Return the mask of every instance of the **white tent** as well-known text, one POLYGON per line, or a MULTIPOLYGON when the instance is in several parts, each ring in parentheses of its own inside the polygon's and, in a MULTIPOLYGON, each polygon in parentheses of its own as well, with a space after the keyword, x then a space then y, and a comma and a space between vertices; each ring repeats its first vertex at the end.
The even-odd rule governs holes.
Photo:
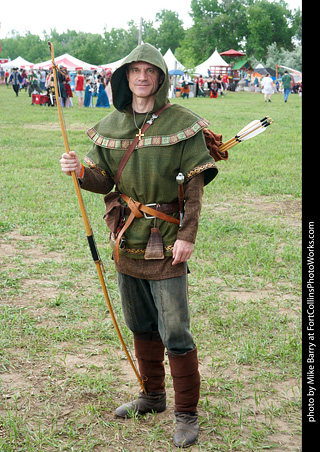
MULTIPOLYGON (((67 53, 55 58, 55 62, 57 66, 63 65, 69 71, 81 69, 84 70, 92 70, 101 68, 95 65, 92 65, 76 58, 67 53)), ((33 69, 43 69, 48 70, 52 68, 52 59, 39 63, 38 63, 33 66, 33 69)))
POLYGON ((208 68, 210 70, 211 67, 220 68, 226 68, 222 71, 227 72, 227 68, 229 67, 229 64, 225 62, 216 49, 210 57, 205 61, 199 65, 195 68, 195 72, 199 74, 207 76, 208 72, 208 68))
POLYGON ((111 69, 113 73, 118 67, 120 67, 122 63, 125 59, 127 57, 125 57, 121 59, 111 63, 101 65, 101 68, 105 69, 103 70, 110 69, 111 69))
POLYGON ((26 60, 20 56, 15 59, 7 62, 7 63, 2 64, 2 66, 4 69, 15 68, 13 67, 22 68, 31 68, 35 65, 34 64, 26 60))
POLYGON ((169 71, 176 69, 183 70, 184 68, 182 64, 176 59, 173 53, 170 48, 169 48, 165 54, 164 57, 164 59, 167 65, 169 71))

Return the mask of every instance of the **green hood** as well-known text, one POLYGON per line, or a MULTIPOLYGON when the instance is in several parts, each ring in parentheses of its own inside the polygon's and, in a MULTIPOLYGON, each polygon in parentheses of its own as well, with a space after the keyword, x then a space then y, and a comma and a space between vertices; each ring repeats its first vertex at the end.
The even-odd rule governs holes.
POLYGON ((153 111, 156 111, 168 102, 169 80, 168 68, 164 59, 160 52, 150 44, 146 43, 135 48, 125 59, 122 64, 113 74, 111 80, 111 84, 113 96, 113 104, 116 109, 121 112, 125 111, 126 107, 132 104, 132 94, 129 88, 126 73, 127 65, 132 62, 143 61, 156 66, 161 69, 165 76, 163 83, 161 84, 156 97, 153 111))

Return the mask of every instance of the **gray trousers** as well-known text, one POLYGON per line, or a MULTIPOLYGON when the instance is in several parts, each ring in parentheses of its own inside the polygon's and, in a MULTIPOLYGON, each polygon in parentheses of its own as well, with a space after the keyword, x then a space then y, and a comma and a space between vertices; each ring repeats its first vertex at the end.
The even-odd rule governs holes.
POLYGON ((135 278, 118 272, 117 275, 119 291, 125 322, 129 329, 134 333, 145 333, 158 331, 164 345, 168 351, 175 353, 184 353, 194 349, 195 345, 190 330, 190 315, 188 299, 187 280, 187 275, 157 281, 135 278))

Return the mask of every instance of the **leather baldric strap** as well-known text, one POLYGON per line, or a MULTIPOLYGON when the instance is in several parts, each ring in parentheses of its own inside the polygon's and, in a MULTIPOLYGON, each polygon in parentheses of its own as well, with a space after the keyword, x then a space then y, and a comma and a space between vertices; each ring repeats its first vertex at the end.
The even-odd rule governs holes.
MULTIPOLYGON (((131 224, 135 218, 142 218, 144 213, 153 217, 172 223, 179 225, 179 220, 171 216, 166 213, 161 211, 161 205, 155 209, 136 201, 124 194, 121 194, 122 199, 127 203, 130 210, 129 216, 117 237, 115 247, 115 256, 117 263, 119 260, 119 254, 120 242, 122 237, 124 233, 131 224)), ((171 209, 171 213, 179 211, 179 207, 178 203, 173 203, 171 204, 166 204, 164 209, 169 213, 171 209)))
MULTIPOLYGON (((139 140, 139 136, 136 136, 129 147, 128 148, 119 165, 116 176, 115 181, 116 188, 117 188, 120 178, 122 172, 128 160, 135 148, 139 140)), ((145 132, 153 123, 164 110, 165 110, 172 105, 168 103, 167 103, 155 113, 149 121, 147 121, 141 131, 141 134, 144 134, 145 132)))

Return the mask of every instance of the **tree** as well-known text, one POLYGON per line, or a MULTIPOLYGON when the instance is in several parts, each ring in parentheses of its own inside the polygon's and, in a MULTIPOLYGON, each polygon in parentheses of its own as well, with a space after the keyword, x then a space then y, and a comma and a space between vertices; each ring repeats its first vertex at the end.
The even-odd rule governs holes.
POLYGON ((299 7, 298 9, 294 11, 292 18, 292 22, 291 20, 292 26, 293 38, 297 43, 301 45, 302 41, 302 13, 299 7))
POLYGON ((267 47, 274 42, 280 47, 289 50, 293 50, 292 36, 293 38, 293 30, 289 26, 291 15, 284 2, 276 3, 275 2, 271 3, 265 0, 261 0, 253 3, 248 9, 248 33, 246 43, 246 52, 248 56, 253 55, 258 59, 265 60, 267 47))
POLYGON ((84 33, 79 33, 77 37, 74 41, 72 49, 72 55, 82 60, 95 65, 99 65, 105 58, 105 43, 103 39, 100 34, 84 33))
POLYGON ((247 25, 246 4, 246 0, 222 0, 219 2, 216 0, 191 0, 191 16, 195 22, 192 29, 187 30, 186 34, 188 35, 186 41, 193 42, 193 46, 196 55, 196 59, 195 63, 197 64, 209 57, 216 48, 222 51, 230 48, 241 49, 244 38, 247 33, 247 25))
POLYGON ((215 25, 215 21, 219 16, 220 12, 220 8, 217 0, 191 0, 191 16, 195 24, 186 32, 186 39, 180 47, 185 47, 186 42, 194 48, 195 65, 209 57, 218 45, 217 31, 214 26, 215 25))
POLYGON ((27 32, 26 36, 22 36, 17 32, 13 30, 10 37, 5 39, 1 40, 2 51, 1 54, 11 59, 12 60, 20 56, 29 61, 35 63, 42 61, 49 58, 48 46, 46 42, 40 39, 39 36, 31 34, 30 32, 27 32))
MULTIPOLYGON (((105 31, 104 35, 105 49, 106 47, 105 56, 106 63, 116 61, 120 59, 125 57, 132 50, 128 44, 128 32, 122 28, 118 29, 112 28, 110 32, 105 31)), ((138 37, 136 41, 138 43, 138 37)))
MULTIPOLYGON (((296 47, 293 51, 289 51, 284 49, 279 48, 276 43, 274 43, 267 47, 266 67, 275 67, 277 64, 289 67, 294 69, 302 71, 302 47, 296 47)), ((284 72, 283 68, 280 72, 284 72)))
POLYGON ((189 69, 194 67, 198 64, 199 60, 199 52, 202 50, 197 46, 202 44, 197 40, 196 29, 192 27, 186 31, 184 39, 180 43, 180 47, 176 48, 175 55, 179 62, 184 65, 185 68, 189 69))
POLYGON ((177 13, 169 10, 164 10, 156 14, 156 22, 160 22, 160 24, 157 31, 158 31, 157 47, 164 55, 170 47, 173 53, 179 45, 180 41, 183 41, 184 35, 183 22, 179 18, 177 13))
POLYGON ((154 46, 155 47, 157 47, 158 39, 158 32, 154 27, 153 22, 149 21, 148 22, 143 20, 142 23, 142 36, 143 42, 148 43, 154 46))
POLYGON ((220 14, 214 21, 214 26, 217 31, 218 46, 221 51, 227 50, 233 48, 240 50, 242 49, 243 41, 247 33, 247 11, 244 0, 222 0, 220 3, 220 14))
MULTIPOLYGON (((290 11, 285 0, 270 1, 264 0, 191 0, 191 14, 194 24, 188 29, 184 31, 183 23, 176 12, 164 9, 156 14, 156 28, 153 22, 142 21, 142 36, 143 42, 148 42, 158 48, 163 54, 170 48, 185 67, 189 68, 197 66, 211 55, 216 48, 220 52, 231 48, 244 51, 250 59, 265 62, 270 56, 268 51, 274 43, 278 52, 286 51, 290 55, 295 48, 301 44, 302 34, 302 17, 300 9, 290 11)), ((47 44, 48 40, 52 41, 56 55, 69 53, 89 63, 97 65, 115 61, 127 56, 138 43, 140 26, 131 21, 126 28, 105 30, 103 35, 68 30, 64 33, 60 34, 54 29, 47 33, 43 31, 44 39, 29 32, 24 36, 20 36, 18 32, 12 31, 10 36, 1 40, 3 58, 9 57, 13 59, 20 56, 32 62, 36 63, 50 58, 47 44)))

